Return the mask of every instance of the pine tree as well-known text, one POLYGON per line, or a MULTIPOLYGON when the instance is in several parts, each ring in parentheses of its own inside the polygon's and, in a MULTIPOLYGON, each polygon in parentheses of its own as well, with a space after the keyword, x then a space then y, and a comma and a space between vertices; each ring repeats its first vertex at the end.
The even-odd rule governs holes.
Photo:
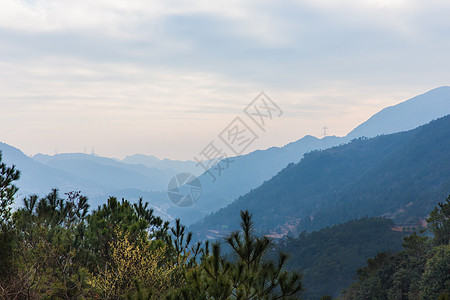
POLYGON ((251 215, 246 211, 241 213, 241 231, 232 232, 224 241, 232 248, 234 257, 228 260, 222 255, 220 243, 216 242, 212 245, 211 253, 206 249, 200 265, 188 272, 186 286, 179 291, 177 295, 171 298, 176 299, 296 299, 303 288, 301 274, 294 272, 287 272, 284 268, 288 255, 279 252, 279 257, 277 262, 265 260, 264 257, 272 242, 268 237, 258 237, 254 235, 254 228, 251 215))
POLYGON ((8 280, 11 276, 13 272, 12 260, 13 256, 13 251, 16 242, 14 232, 12 227, 11 206, 14 201, 14 197, 18 189, 14 184, 20 177, 20 172, 16 170, 14 165, 9 168, 2 160, 2 154, 0 151, 0 288, 0 298, 4 298, 8 297, 8 292, 7 288, 9 285, 8 280))
POLYGON ((16 170, 15 166, 7 167, 6 163, 2 162, 2 154, 0 151, 0 224, 3 230, 10 226, 11 218, 11 206, 14 201, 14 197, 18 190, 18 188, 12 183, 20 178, 20 171, 16 170))

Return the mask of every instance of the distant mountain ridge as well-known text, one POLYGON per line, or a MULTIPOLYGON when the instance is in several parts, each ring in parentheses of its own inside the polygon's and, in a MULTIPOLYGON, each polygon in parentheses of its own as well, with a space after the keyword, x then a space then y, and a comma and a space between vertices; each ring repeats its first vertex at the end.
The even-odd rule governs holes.
MULTIPOLYGON (((21 179, 15 184, 20 188, 16 198, 15 206, 22 205, 22 199, 30 194, 46 195, 54 188, 58 188, 61 194, 72 191, 80 191, 84 195, 88 195, 91 208, 96 208, 97 205, 104 203, 109 196, 123 197, 134 201, 144 196, 146 201, 150 201, 157 214, 168 220, 173 218, 165 213, 169 202, 161 193, 148 191, 152 184, 148 177, 141 175, 152 170, 142 165, 129 165, 116 162, 112 159, 92 155, 80 154, 60 154, 53 156, 39 154, 32 158, 26 155, 18 149, 4 143, 0 143, 3 161, 10 165, 14 164, 21 173, 21 179), (129 187, 125 188, 113 180, 134 180, 140 177, 143 190, 129 187), (131 174, 132 178, 123 178, 131 174)), ((137 182, 130 182, 129 185, 136 186, 137 182)))
POLYGON ((37 194, 44 195, 50 192, 51 189, 57 187, 63 192, 77 190, 83 187, 85 193, 88 193, 94 195, 101 192, 101 188, 93 184, 87 180, 70 174, 63 171, 52 168, 38 162, 27 156, 20 150, 4 143, 0 143, 0 150, 2 153, 3 161, 10 165, 14 164, 21 173, 21 178, 16 184, 20 189, 17 197, 20 199, 31 194, 37 194))
POLYGON ((200 233, 200 237, 204 239, 213 229, 216 233, 233 230, 238 223, 239 211, 247 209, 253 213, 256 226, 262 232, 277 232, 280 228, 289 224, 294 224, 296 231, 315 230, 342 222, 366 216, 386 216, 401 222, 415 222, 426 215, 438 202, 450 193, 450 115, 413 130, 406 132, 380 136, 370 139, 360 139, 347 144, 320 151, 314 151, 308 154, 297 164, 291 164, 271 179, 230 204, 191 226, 191 231, 200 233))
POLYGON ((203 170, 197 166, 197 162, 187 160, 187 161, 164 159, 160 159, 155 156, 151 155, 137 154, 125 157, 121 162, 128 164, 142 164, 150 168, 157 168, 162 170, 166 169, 170 169, 174 170, 179 173, 185 172, 193 174, 197 176, 201 174, 203 170))
POLYGON ((40 154, 36 155, 32 158, 54 169, 61 170, 76 176, 87 179, 111 190, 118 189, 136 188, 145 191, 159 191, 165 189, 170 178, 176 174, 176 171, 168 169, 162 170, 155 168, 149 168, 141 164, 128 164, 112 159, 89 154, 77 153, 64 153, 51 156, 40 154))
POLYGON ((185 224, 189 224, 227 205, 243 194, 260 185, 265 181, 268 180, 290 163, 300 161, 304 153, 318 149, 325 149, 344 142, 343 138, 333 136, 329 136, 321 139, 311 136, 306 136, 299 140, 288 144, 283 147, 274 147, 264 150, 257 150, 246 155, 229 158, 230 164, 228 169, 222 171, 222 174, 213 182, 211 175, 206 173, 202 174, 199 178, 202 184, 202 195, 200 199, 194 206, 181 208, 174 206, 170 207, 168 211, 170 215, 180 217, 185 224))
POLYGON ((183 208, 173 207, 169 210, 171 214, 181 217, 186 224, 190 223, 233 202, 238 197, 256 188, 275 175, 290 163, 296 163, 300 161, 305 153, 315 150, 320 150, 348 143, 353 139, 364 136, 370 137, 413 129, 440 117, 450 114, 450 87, 439 87, 428 92, 382 110, 350 132, 346 137, 329 136, 321 139, 308 135, 296 141, 281 147, 274 147, 264 150, 258 150, 242 156, 230 158, 233 162, 228 170, 223 171, 222 176, 218 177, 216 182, 212 183, 210 175, 206 173, 199 177, 203 186, 203 195, 194 207, 183 208))
MULTIPOLYGON (((282 147, 274 147, 264 150, 258 150, 243 156, 231 158, 234 162, 230 166, 213 184, 207 173, 200 176, 203 187, 203 196, 195 206, 187 208, 176 207, 168 200, 166 192, 168 182, 176 172, 186 172, 198 174, 201 169, 192 161, 174 161, 166 159, 161 160, 154 156, 138 154, 129 156, 122 160, 118 160, 83 154, 60 154, 53 156, 39 154, 34 156, 35 163, 33 168, 25 167, 23 173, 31 171, 33 175, 25 176, 20 184, 24 186, 21 193, 46 193, 50 187, 57 187, 83 191, 97 204, 109 195, 119 194, 126 198, 140 195, 148 197, 147 201, 154 203, 167 215, 174 217, 180 217, 185 224, 190 224, 213 212, 226 206, 242 195, 258 187, 278 173, 290 163, 298 163, 305 153, 315 150, 324 149, 347 143, 352 139, 361 136, 370 136, 389 133, 393 131, 411 129, 444 115, 450 114, 450 87, 440 87, 394 106, 384 109, 359 126, 345 137, 327 137, 320 139, 308 135, 282 147), (428 108, 422 108, 426 103, 428 108), (43 166, 47 167, 39 171, 43 166)), ((17 160, 26 160, 23 154, 17 160)), ((14 164, 14 159, 7 159, 14 164)))
POLYGON ((450 86, 443 86, 434 89, 393 106, 388 107, 383 109, 374 115, 365 122, 358 126, 346 136, 350 139, 361 137, 374 137, 378 135, 395 133, 412 129, 436 119, 450 114, 450 86))

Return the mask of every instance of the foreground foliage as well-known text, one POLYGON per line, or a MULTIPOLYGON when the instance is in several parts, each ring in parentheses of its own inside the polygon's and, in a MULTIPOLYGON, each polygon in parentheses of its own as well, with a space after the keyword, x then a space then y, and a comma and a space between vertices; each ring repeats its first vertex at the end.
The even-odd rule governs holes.
POLYGON ((225 241, 234 249, 235 257, 226 258, 219 243, 191 245, 192 234, 177 220, 173 226, 153 214, 153 210, 141 200, 136 204, 110 197, 105 204, 90 212, 87 198, 76 192, 67 193, 62 198, 56 189, 40 199, 36 194, 23 199, 23 206, 13 212, 11 208, 17 188, 13 183, 21 176, 14 166, 8 167, 2 163, 0 157, 0 299, 281 299, 296 298, 302 289, 301 274, 286 271, 284 267, 287 256, 281 253, 277 263, 264 259, 271 242, 267 237, 255 237, 249 212, 242 212, 242 232, 234 232, 225 241))
MULTIPOLYGON (((279 251, 274 257, 272 241, 266 237, 256 236, 251 214, 241 211, 241 230, 230 233, 222 243, 191 244, 192 236, 177 219, 173 226, 154 215, 148 204, 141 200, 136 204, 110 197, 105 204, 90 212, 87 198, 76 191, 60 196, 57 190, 52 190, 45 198, 32 195, 23 199, 23 206, 13 211, 11 207, 18 189, 13 183, 21 176, 17 170, 2 163, 0 157, 0 299, 297 299, 304 288, 301 273, 286 271, 287 255, 279 251)), ((343 292, 343 299, 449 299, 450 292, 450 196, 431 212, 428 219, 429 235, 414 234, 404 239, 403 250, 397 253, 381 252, 367 261, 367 266, 358 270, 356 283, 343 292)), ((288 241, 285 247, 274 248, 296 253, 290 268, 302 267, 308 276, 314 273, 325 280, 337 280, 323 277, 328 271, 348 273, 347 265, 354 267, 375 241, 372 234, 388 231, 392 224, 382 219, 363 219, 309 234, 303 233, 299 238, 288 241), (366 238, 366 244, 355 244, 351 240, 366 238), (342 264, 335 264, 339 257, 345 257, 342 264)), ((390 239, 397 239, 398 235, 390 231, 390 239)), ((322 299, 332 299, 328 295, 322 299)))
POLYGON ((384 252, 378 253, 375 257, 368 260, 366 267, 359 269, 357 274, 358 282, 344 292, 344 299, 450 299, 450 195, 445 202, 439 204, 431 213, 427 221, 433 237, 423 236, 416 233, 404 239, 403 250, 395 254, 384 252))
POLYGON ((287 299, 294 298, 303 288, 300 274, 295 272, 289 273, 284 268, 287 257, 285 253, 280 253, 276 263, 264 260, 264 254, 268 251, 271 241, 266 237, 256 237, 253 233, 253 225, 250 214, 246 211, 241 213, 241 232, 233 232, 226 238, 226 242, 232 249, 234 255, 230 261, 221 256, 221 245, 217 243, 212 244, 212 253, 204 256, 200 265, 190 270, 187 274, 187 285, 176 294, 176 299, 287 299))

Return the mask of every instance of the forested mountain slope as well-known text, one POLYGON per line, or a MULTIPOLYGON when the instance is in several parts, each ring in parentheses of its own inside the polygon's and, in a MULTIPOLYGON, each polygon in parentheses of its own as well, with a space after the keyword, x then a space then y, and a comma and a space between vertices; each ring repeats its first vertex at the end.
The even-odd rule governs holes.
POLYGON ((410 130, 450 113, 450 87, 439 87, 395 105, 383 109, 364 122, 344 137, 331 136, 320 139, 311 136, 307 136, 281 147, 273 147, 265 150, 255 151, 246 155, 231 158, 232 163, 228 167, 216 181, 212 182, 210 174, 204 174, 200 177, 203 187, 203 195, 199 202, 193 207, 183 208, 172 207, 170 211, 172 215, 180 216, 187 224, 199 218, 226 206, 231 203, 238 197, 261 185, 265 181, 270 179, 290 163, 296 163, 300 161, 305 153, 315 150, 320 150, 347 143, 353 139, 361 137, 374 137, 378 135, 395 133, 401 131, 410 130))
POLYGON ((254 214, 254 218, 257 228, 264 232, 278 232, 286 226, 298 232, 305 230, 315 230, 331 225, 366 216, 389 216, 397 222, 416 222, 418 218, 423 218, 450 190, 450 115, 410 131, 367 139, 358 139, 348 144, 321 151, 314 151, 308 154, 297 164, 291 164, 270 180, 236 200, 231 204, 191 226, 191 230, 199 233, 201 237, 216 235, 234 229, 238 221, 239 211, 247 209, 254 214))
POLYGON ((303 273, 305 286, 305 298, 310 299, 319 299, 324 295, 338 296, 341 290, 353 284, 356 270, 366 264, 367 259, 383 251, 396 251, 401 249, 402 239, 407 233, 392 230, 395 224, 392 220, 384 218, 364 218, 359 220, 353 220, 346 223, 325 228, 308 234, 304 232, 297 238, 289 237, 275 247, 276 251, 281 251, 291 254, 286 267, 290 270, 299 270, 303 273))

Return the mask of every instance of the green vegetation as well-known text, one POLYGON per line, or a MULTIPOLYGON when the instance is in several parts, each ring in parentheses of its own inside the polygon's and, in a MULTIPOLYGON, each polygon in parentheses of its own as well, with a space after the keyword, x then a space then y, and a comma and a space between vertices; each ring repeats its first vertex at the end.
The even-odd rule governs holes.
POLYGON ((251 220, 251 215, 247 212, 241 212, 241 224, 242 232, 235 231, 226 238, 226 242, 233 250, 234 257, 230 260, 225 259, 221 254, 221 244, 217 242, 211 246, 212 253, 203 257, 200 265, 190 270, 187 274, 187 283, 177 295, 176 299, 298 299, 294 297, 303 289, 301 274, 294 272, 287 272, 284 268, 287 257, 285 253, 279 253, 277 262, 263 259, 272 242, 266 237, 256 237, 253 233, 253 224, 251 220))
POLYGON ((407 233, 392 231, 394 224, 392 220, 381 218, 363 218, 363 219, 351 221, 308 234, 304 232, 297 238, 288 237, 286 241, 279 244, 275 250, 291 254, 288 267, 289 270, 301 270, 304 276, 305 296, 312 299, 317 299, 326 294, 337 297, 342 289, 347 287, 353 283, 355 270, 364 265, 367 259, 383 251, 396 251, 401 249, 402 238, 407 233))
POLYGON ((321 299, 329 299, 351 283, 354 270, 363 265, 365 259, 380 251, 374 258, 368 259, 368 265, 357 272, 357 282, 344 292, 343 299, 447 299, 450 291, 450 197, 431 212, 428 222, 434 238, 414 234, 403 239, 404 249, 396 254, 384 249, 397 250, 405 233, 392 231, 393 221, 382 218, 364 218, 308 234, 304 232, 297 238, 289 238, 283 243, 274 246, 269 238, 255 236, 251 214, 241 211, 241 230, 231 233, 224 241, 233 250, 226 257, 222 252, 220 243, 189 246, 192 236, 178 220, 173 228, 154 215, 142 201, 132 206, 128 201, 110 198, 107 203, 88 214, 87 199, 78 193, 69 193, 66 198, 60 198, 56 189, 42 199, 32 195, 24 199, 24 207, 11 214, 10 206, 16 189, 12 183, 20 176, 16 170, 2 165, 1 182, 1 226, 0 297, 24 299, 282 299, 298 299, 299 293, 306 287, 305 296, 309 299, 318 299, 325 294, 321 299), (304 280, 300 274, 291 270, 302 270, 305 275, 304 280), (288 263, 285 251, 292 255, 288 263))
POLYGON ((301 274, 285 271, 286 255, 280 253, 277 262, 263 259, 272 243, 268 238, 254 236, 251 214, 242 211, 242 230, 230 234, 226 241, 234 250, 235 256, 228 259, 221 253, 220 244, 190 245, 192 236, 177 219, 174 227, 153 215, 153 211, 141 200, 136 204, 110 197, 105 204, 89 213, 88 199, 76 191, 61 197, 56 189, 43 198, 34 195, 24 198, 24 206, 13 212, 11 208, 17 189, 13 182, 19 179, 20 174, 14 167, 7 167, 0 159, 0 299, 240 299, 296 299, 303 288, 301 274))
POLYGON ((403 250, 395 254, 382 252, 367 261, 367 266, 358 270, 357 275, 358 281, 344 292, 344 299, 450 299, 450 247, 449 243, 450 235, 450 195, 444 203, 440 203, 431 213, 427 220, 433 237, 423 236, 416 233, 404 239, 403 250))

